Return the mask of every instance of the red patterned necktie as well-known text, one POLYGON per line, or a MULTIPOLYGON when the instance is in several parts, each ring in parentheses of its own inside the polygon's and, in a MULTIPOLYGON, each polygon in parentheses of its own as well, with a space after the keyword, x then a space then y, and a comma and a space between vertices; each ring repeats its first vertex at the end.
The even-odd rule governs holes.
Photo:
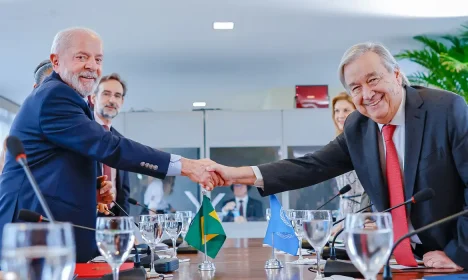
MULTIPOLYGON (((396 125, 385 125, 383 128, 383 135, 385 140, 386 152, 386 175, 390 198, 390 208, 404 202, 403 180, 396 148, 392 138, 396 128, 396 125)), ((394 234, 394 241, 398 240, 401 236, 408 233, 408 222, 406 212, 406 207, 399 207, 391 211, 394 234)), ((394 249, 394 256, 398 264, 412 267, 416 267, 417 263, 413 255, 409 238, 404 240, 394 249)))

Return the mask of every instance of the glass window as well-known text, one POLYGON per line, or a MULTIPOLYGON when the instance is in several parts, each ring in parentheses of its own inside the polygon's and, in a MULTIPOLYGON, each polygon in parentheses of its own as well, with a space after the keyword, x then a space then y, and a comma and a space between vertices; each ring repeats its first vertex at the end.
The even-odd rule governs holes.
MULTIPOLYGON (((291 209, 304 210, 313 210, 315 209, 324 203, 338 192, 335 179, 331 179, 315 185, 300 189, 291 191, 289 193, 289 205, 291 209)), ((321 146, 293 146, 288 148, 288 158, 296 158, 301 157, 309 153, 313 153, 323 147, 321 146)), ((329 210, 336 210, 339 206, 339 199, 335 199, 322 209, 329 210)))
MULTIPOLYGON (((252 221, 265 221, 265 209, 269 207, 269 198, 261 196, 254 186, 237 185, 225 188, 216 188, 212 191, 211 196, 213 203, 222 196, 215 208, 223 222, 239 222, 243 220, 252 221), (246 205, 244 200, 247 200, 246 205), (240 218, 242 216, 245 218, 240 218)), ((276 161, 281 158, 279 147, 231 147, 227 148, 211 148, 210 153, 210 158, 216 162, 224 165, 233 166, 253 166, 265 163, 276 161)), ((280 200, 282 195, 277 195, 280 200)))
MULTIPOLYGON (((196 214, 197 208, 191 201, 189 197, 190 196, 198 202, 200 199, 200 194, 199 185, 191 181, 189 178, 181 176, 173 177, 167 177, 163 180, 140 174, 133 173, 129 173, 130 185, 130 197, 135 199, 141 203, 145 203, 145 193, 146 195, 146 204, 148 207, 148 201, 153 203, 150 208, 156 209, 161 212, 178 211, 191 211, 196 214), (186 192, 191 194, 187 196, 186 192)), ((161 150, 173 154, 177 154, 190 159, 200 159, 200 148, 166 148, 161 150)), ((130 215, 136 217, 147 212, 140 207, 131 205, 130 208, 130 215)))

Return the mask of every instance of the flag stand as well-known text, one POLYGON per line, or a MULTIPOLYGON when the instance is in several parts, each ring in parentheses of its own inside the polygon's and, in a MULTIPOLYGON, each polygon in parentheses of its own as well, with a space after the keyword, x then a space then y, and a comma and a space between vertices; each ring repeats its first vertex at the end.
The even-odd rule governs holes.
POLYGON ((274 232, 272 232, 272 258, 266 261, 265 265, 265 269, 279 269, 283 267, 282 262, 277 259, 275 255, 274 238, 274 232))
POLYGON ((204 256, 204 261, 198 265, 199 270, 202 271, 214 271, 215 269, 215 264, 208 260, 207 252, 207 248, 206 235, 203 236, 204 240, 205 248, 204 252, 205 258, 204 256))

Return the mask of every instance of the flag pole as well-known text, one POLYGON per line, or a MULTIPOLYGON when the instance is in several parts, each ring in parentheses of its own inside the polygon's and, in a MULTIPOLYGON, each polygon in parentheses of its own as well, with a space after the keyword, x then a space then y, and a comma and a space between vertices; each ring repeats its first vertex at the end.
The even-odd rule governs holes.
MULTIPOLYGON (((208 260, 207 249, 206 234, 206 230, 205 223, 203 223, 203 231, 204 251, 205 251, 204 254, 205 254, 204 261, 201 263, 200 263, 198 267, 200 271, 214 271, 215 269, 214 263, 208 260)), ((204 190, 202 191, 203 195, 206 195, 206 191, 204 190)), ((204 213, 204 209, 201 209, 202 213, 204 213)), ((203 208, 203 201, 201 207, 203 208)), ((204 215, 203 214, 203 219, 205 219, 204 215)))
POLYGON ((206 263, 208 262, 207 255, 207 246, 206 239, 206 235, 205 233, 203 237, 204 239, 204 247, 205 255, 204 262, 206 263))

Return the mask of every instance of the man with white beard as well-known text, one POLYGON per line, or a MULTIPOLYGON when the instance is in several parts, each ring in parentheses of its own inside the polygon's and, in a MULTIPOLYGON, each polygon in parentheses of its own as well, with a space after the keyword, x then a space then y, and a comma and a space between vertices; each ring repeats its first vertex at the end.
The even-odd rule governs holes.
MULTIPOLYGON (((209 160, 192 160, 163 152, 116 135, 106 130, 95 121, 87 102, 87 97, 96 90, 101 75, 103 59, 102 42, 100 38, 94 31, 83 28, 72 28, 58 32, 53 41, 50 57, 54 71, 24 101, 12 125, 9 135, 18 137, 23 143, 30 168, 49 205, 51 211, 57 221, 66 221, 79 225, 94 228, 96 223, 96 206, 101 197, 97 189, 96 178, 101 172, 98 168, 97 161, 114 168, 142 174, 162 179, 166 176, 186 176, 197 182, 208 181, 211 186, 224 184, 217 176, 212 176, 205 171, 210 162, 209 160)), ((3 173, 0 177, 0 241, 2 237, 4 224, 17 221, 17 215, 20 209, 28 209, 45 215, 24 172, 13 156, 8 152, 3 173)), ((88 262, 96 253, 95 232, 75 229, 75 237, 77 262, 88 262)))

